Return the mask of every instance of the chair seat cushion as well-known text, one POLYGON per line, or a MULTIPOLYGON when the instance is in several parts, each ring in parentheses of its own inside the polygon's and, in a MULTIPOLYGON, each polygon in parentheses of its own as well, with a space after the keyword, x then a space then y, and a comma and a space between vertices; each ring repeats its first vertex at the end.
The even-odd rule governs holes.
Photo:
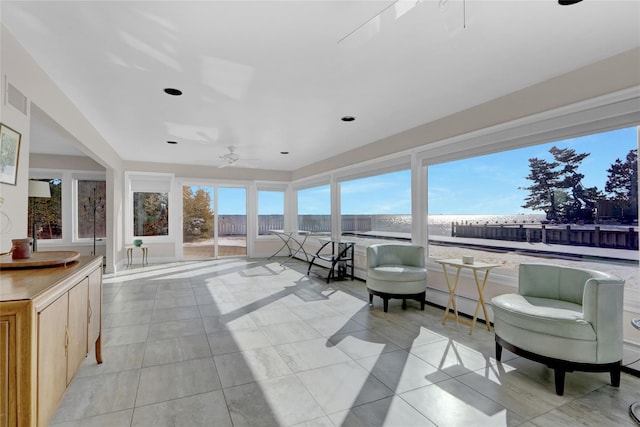
POLYGON ((383 265, 368 269, 368 277, 374 279, 379 280, 399 282, 406 282, 426 280, 427 276, 427 272, 426 268, 402 265, 383 265))
POLYGON ((524 296, 517 294, 503 294, 492 299, 492 305, 496 325, 501 321, 523 329, 554 336, 573 339, 595 341, 597 337, 592 325, 584 319, 581 305, 561 300, 524 296))

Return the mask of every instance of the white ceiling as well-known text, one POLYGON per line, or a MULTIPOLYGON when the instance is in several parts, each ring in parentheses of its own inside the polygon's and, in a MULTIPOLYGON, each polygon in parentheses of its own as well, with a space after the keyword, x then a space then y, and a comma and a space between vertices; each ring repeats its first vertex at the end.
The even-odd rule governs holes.
MULTIPOLYGON (((0 19, 124 160, 219 165, 229 146, 234 146, 244 165, 276 170, 295 170, 337 154, 454 113, 592 63, 640 45, 640 1, 588 0, 572 6, 561 6, 554 0, 520 1, 445 0, 437 1, 170 1, 123 2, 105 1, 47 2, 1 1, 0 19), (175 98, 162 92, 167 87, 180 88, 185 94, 175 98), (339 119, 348 114, 357 119, 347 124, 339 119)), ((33 125, 31 146, 33 152, 46 152, 52 141, 46 137, 47 126, 33 125)))

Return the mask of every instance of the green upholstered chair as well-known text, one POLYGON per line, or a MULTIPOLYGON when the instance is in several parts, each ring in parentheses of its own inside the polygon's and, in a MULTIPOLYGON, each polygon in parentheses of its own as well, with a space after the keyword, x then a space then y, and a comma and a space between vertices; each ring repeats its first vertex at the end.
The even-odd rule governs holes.
POLYGON ((423 246, 397 244, 393 243, 373 245, 367 248, 367 277, 366 281, 370 304, 372 304, 374 295, 383 298, 384 313, 388 311, 388 299, 403 299, 402 308, 406 310, 406 299, 413 299, 419 301, 421 305, 421 310, 424 310, 427 281, 427 270, 425 266, 425 252, 423 246))
POLYGON ((599 271, 544 264, 522 264, 519 268, 518 293, 500 295, 492 299, 494 319, 497 361, 501 359, 502 347, 522 356, 545 364, 554 370, 556 394, 563 395, 565 373, 575 371, 610 372, 612 386, 619 387, 620 381, 623 341, 623 325, 622 321, 624 280, 599 271))

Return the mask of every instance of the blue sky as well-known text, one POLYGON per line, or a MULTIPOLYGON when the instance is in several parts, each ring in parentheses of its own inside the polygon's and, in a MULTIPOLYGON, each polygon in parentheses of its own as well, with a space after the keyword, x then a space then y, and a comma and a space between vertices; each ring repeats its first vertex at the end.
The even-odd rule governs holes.
MULTIPOLYGON (((623 161, 630 150, 637 148, 637 131, 635 127, 576 138, 520 149, 431 166, 429 170, 429 214, 497 214, 540 213, 526 210, 521 207, 528 192, 517 188, 530 186, 531 182, 525 178, 529 173, 529 159, 535 157, 550 161, 554 160, 548 150, 553 146, 575 149, 577 153, 592 153, 581 164, 579 172, 585 175, 583 182, 584 186, 594 186, 603 191, 607 178, 607 170, 618 157, 623 161)), ((341 189, 341 206, 343 214, 410 214, 410 171, 394 173, 343 183, 341 189)), ((314 207, 320 199, 328 200, 328 186, 314 193, 307 189, 309 199, 315 198, 314 207)), ((309 204, 303 213, 329 213, 313 211, 309 204)))
POLYGON ((517 188, 530 186, 532 182, 525 178, 529 173, 529 158, 535 157, 549 161, 554 160, 548 149, 554 146, 573 149, 578 153, 590 153, 577 170, 584 175, 583 184, 588 187, 595 186, 603 192, 607 177, 607 169, 619 158, 624 161, 628 152, 637 148, 637 129, 633 127, 514 150, 429 167, 429 214, 499 214, 542 213, 526 210, 521 207, 528 192, 517 188))
MULTIPOLYGON (((220 215, 230 215, 234 214, 241 215, 246 215, 246 188, 235 188, 219 187, 218 192, 220 215)), ((211 209, 214 209, 214 197, 213 186, 191 186, 193 192, 195 193, 197 189, 201 188, 208 192, 211 200, 211 209)))
POLYGON ((258 215, 284 215, 284 192, 280 191, 258 191, 258 215))
MULTIPOLYGON (((530 186, 531 182, 524 178, 529 174, 529 158, 536 157, 550 161, 554 160, 548 150, 553 146, 575 149, 577 153, 592 153, 581 164, 579 172, 585 175, 583 182, 584 186, 595 186, 603 192, 607 176, 607 170, 618 157, 623 161, 630 150, 637 148, 637 129, 633 127, 520 149, 431 166, 429 170, 429 214, 502 214, 541 213, 526 210, 521 207, 528 192, 517 188, 530 186)), ((341 185, 341 207, 344 214, 411 214, 410 174, 409 170, 345 182, 341 185)), ((330 214, 330 200, 329 185, 300 191, 298 195, 300 214, 330 214)), ((230 188, 219 188, 220 214, 246 214, 244 198, 246 194, 244 189, 230 188)), ((262 192, 259 204, 260 214, 282 214, 283 208, 282 192, 262 192)))
POLYGON ((409 169, 404 171, 389 173, 382 175, 345 182, 341 184, 341 209, 343 214, 411 214, 411 178, 409 169))
MULTIPOLYGON (((246 215, 246 189, 242 188, 224 187, 218 187, 218 193, 219 215, 246 215)), ((272 215, 283 214, 284 208, 284 193, 276 191, 261 191, 259 198, 260 214, 268 214, 272 215)), ((213 186, 192 186, 192 191, 195 193, 200 187, 209 193, 211 204, 211 209, 214 210, 214 197, 213 186)))

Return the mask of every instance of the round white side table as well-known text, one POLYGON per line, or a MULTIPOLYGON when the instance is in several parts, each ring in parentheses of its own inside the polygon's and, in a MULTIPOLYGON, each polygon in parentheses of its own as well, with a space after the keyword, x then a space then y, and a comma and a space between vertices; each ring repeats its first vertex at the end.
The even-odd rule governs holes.
MULTIPOLYGON (((629 413, 630 415, 637 424, 640 425, 640 401, 639 401, 632 403, 629 408, 629 413)), ((637 329, 640 330, 640 317, 631 320, 632 326, 637 329)))

